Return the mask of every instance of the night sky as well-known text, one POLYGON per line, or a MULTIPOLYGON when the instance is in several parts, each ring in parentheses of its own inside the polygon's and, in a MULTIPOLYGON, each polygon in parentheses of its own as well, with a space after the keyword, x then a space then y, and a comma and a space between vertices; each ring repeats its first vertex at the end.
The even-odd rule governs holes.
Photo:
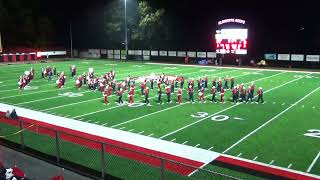
MULTIPOLYGON (((294 1, 271 0, 267 1, 248 1, 242 0, 236 1, 228 0, 230 1, 201 0, 197 1, 177 0, 160 0, 156 1, 149 1, 154 8, 165 8, 167 21, 170 26, 173 36, 171 40, 174 47, 169 47, 178 50, 182 49, 191 50, 214 50, 212 44, 214 33, 217 27, 217 21, 226 18, 241 18, 246 20, 249 30, 249 53, 256 57, 266 52, 289 53, 320 53, 320 21, 316 1, 312 3, 305 1, 294 2, 294 1)), ((54 28, 56 29, 55 38, 57 44, 68 46, 68 20, 72 20, 75 47, 82 48, 108 48, 109 44, 105 40, 103 29, 103 8, 109 5, 114 0, 67 1, 65 0, 47 0, 41 1, 41 12, 51 18, 54 22, 54 28)), ((128 7, 131 1, 137 0, 128 0, 128 7)))

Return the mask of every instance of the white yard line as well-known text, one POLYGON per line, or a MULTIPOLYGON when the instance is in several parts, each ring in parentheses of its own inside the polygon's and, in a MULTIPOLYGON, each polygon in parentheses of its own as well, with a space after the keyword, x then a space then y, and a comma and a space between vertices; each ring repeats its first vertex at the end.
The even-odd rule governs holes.
POLYGON ((105 124, 101 124, 104 126, 108 124, 109 123, 103 123, 105 124))
MULTIPOLYGON (((102 99, 102 97, 98 97, 100 98, 88 99, 90 100, 81 101, 73 103, 65 104, 66 105, 56 106, 51 108, 45 109, 42 111, 47 111, 60 108, 74 105, 83 103, 92 101, 102 99)), ((108 96, 111 97, 115 95, 110 95, 112 96, 108 96)))
POLYGON ((292 164, 289 164, 287 168, 290 169, 292 166, 292 164))
MULTIPOLYGON (((187 128, 203 121, 216 115, 221 113, 238 106, 239 105, 241 104, 236 104, 234 105, 233 105, 220 111, 206 117, 192 123, 185 126, 174 131, 164 135, 161 137, 159 138, 162 139, 173 134, 174 134, 187 128)), ((275 89, 277 89, 286 85, 295 81, 302 79, 303 77, 299 78, 297 78, 295 79, 278 86, 275 87, 264 92, 267 93, 275 89)))
POLYGON ((152 132, 151 134, 147 135, 150 137, 154 135, 152 132))
POLYGON ((145 132, 143 131, 142 131, 137 134, 141 134, 145 132))
POLYGON ((189 142, 187 141, 186 141, 182 143, 183 145, 189 142))
POLYGON ((273 160, 268 164, 272 165, 274 162, 274 160, 273 160))
POLYGON ((254 161, 259 157, 257 156, 252 160, 254 161))
POLYGON ((124 127, 122 127, 118 129, 120 129, 121 130, 126 128, 124 127))
POLYGON ((135 129, 131 129, 131 130, 128 131, 130 132, 135 131, 133 130, 135 129))
POLYGON ((311 95, 315 92, 320 89, 320 87, 317 88, 306 95, 292 105, 287 108, 269 120, 257 128, 253 131, 248 134, 232 145, 224 151, 222 152, 225 153, 231 149, 236 146, 243 141, 253 134, 257 132, 259 130, 267 125, 275 119, 277 118, 286 112, 299 103, 311 95))
POLYGON ((197 147, 201 145, 199 144, 198 144, 193 147, 197 147))
POLYGON ((241 153, 240 153, 236 156, 239 157, 243 154, 241 153))
POLYGON ((175 138, 170 141, 173 142, 177 139, 175 138))
POLYGON ((306 172, 308 172, 309 173, 312 169, 315 164, 319 158, 320 156, 320 152, 318 152, 318 153, 308 168, 306 172))
POLYGON ((209 151, 213 149, 213 147, 211 147, 208 149, 209 151))

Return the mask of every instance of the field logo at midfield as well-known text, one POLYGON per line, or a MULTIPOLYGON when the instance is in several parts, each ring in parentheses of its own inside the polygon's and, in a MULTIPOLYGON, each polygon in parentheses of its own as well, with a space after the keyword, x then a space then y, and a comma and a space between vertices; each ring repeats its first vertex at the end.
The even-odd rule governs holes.
MULTIPOLYGON (((212 117, 211 116, 211 120, 218 122, 226 121, 230 119, 230 117, 226 115, 216 115, 212 117)), ((197 112, 196 115, 193 114, 189 116, 196 118, 204 118, 210 115, 208 114, 210 113, 204 112, 197 112)), ((244 119, 237 117, 232 118, 235 120, 244 120, 244 119)))
POLYGON ((318 129, 311 129, 307 131, 308 132, 304 134, 304 136, 315 137, 316 138, 320 138, 320 130, 318 129))
POLYGON ((37 86, 27 86, 23 89, 26 90, 35 90, 40 88, 37 86))
POLYGON ((60 93, 57 95, 61 96, 74 98, 72 97, 80 97, 84 95, 81 93, 66 92, 64 93, 60 93))

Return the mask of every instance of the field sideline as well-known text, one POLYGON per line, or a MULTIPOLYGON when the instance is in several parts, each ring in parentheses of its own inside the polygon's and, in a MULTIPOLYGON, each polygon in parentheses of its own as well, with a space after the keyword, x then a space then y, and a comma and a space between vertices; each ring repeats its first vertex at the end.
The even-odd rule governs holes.
MULTIPOLYGON (((233 156, 252 161, 307 174, 320 176, 320 123, 318 119, 320 115, 320 74, 312 72, 290 71, 262 69, 206 67, 148 63, 86 60, 55 62, 35 64, 25 64, 5 66, 0 66, 0 102, 6 104, 99 125, 167 141, 233 156), (174 103, 157 104, 157 91, 152 89, 149 97, 152 106, 145 106, 142 102, 143 98, 140 94, 140 89, 137 84, 135 96, 135 105, 126 104, 121 106, 114 102, 117 100, 116 94, 109 98, 111 104, 106 107, 103 103, 103 98, 100 91, 92 92, 85 85, 79 91, 75 86, 75 79, 71 79, 68 68, 72 64, 76 65, 78 74, 88 71, 88 67, 93 67, 99 76, 113 69, 116 71, 116 80, 123 80, 129 75, 133 77, 140 77, 149 75, 153 73, 158 75, 162 73, 174 76, 183 76, 187 79, 209 76, 209 88, 213 77, 235 77, 236 84, 244 83, 247 88, 254 80, 256 87, 263 87, 265 104, 232 104, 230 91, 226 92, 227 103, 223 104, 214 104, 210 102, 211 95, 208 89, 205 94, 207 103, 199 103, 197 92, 195 95, 196 104, 187 103, 187 92, 183 90, 183 104, 176 104, 177 97, 176 92, 172 97, 174 103), (41 68, 47 66, 56 66, 58 71, 65 71, 67 75, 66 86, 60 90, 56 87, 54 78, 50 83, 45 79, 41 79, 39 72, 41 68), (17 87, 17 82, 20 75, 32 67, 36 70, 36 77, 27 90, 19 91, 17 87)), ((243 178, 260 178, 255 176, 234 171, 217 165, 213 162, 208 162, 203 168, 243 178)), ((125 178, 130 175, 113 172, 111 174, 125 178)), ((188 175, 197 178, 202 177, 197 171, 188 175)), ((12 131, 3 129, 1 133, 7 134, 12 131)), ((126 92, 123 100, 128 101, 126 92)), ((164 93, 163 102, 167 98, 164 93)))

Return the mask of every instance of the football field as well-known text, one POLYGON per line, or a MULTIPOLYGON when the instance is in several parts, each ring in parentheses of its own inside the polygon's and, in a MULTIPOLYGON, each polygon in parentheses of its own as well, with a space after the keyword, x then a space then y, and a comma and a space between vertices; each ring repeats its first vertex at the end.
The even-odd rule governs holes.
MULTIPOLYGON (((320 176, 320 72, 308 72, 262 69, 230 68, 199 66, 190 66, 136 62, 84 60, 70 61, 31 64, 5 65, 0 66, 0 103, 11 105, 58 116, 64 117, 132 133, 207 150, 270 166, 291 170, 308 175, 320 176), (157 104, 158 97, 157 88, 151 89, 149 97, 151 106, 147 106, 143 103, 144 99, 140 92, 139 79, 153 74, 157 76, 163 74, 170 76, 183 76, 185 80, 203 78, 206 74, 209 78, 209 88, 205 91, 206 103, 199 102, 197 93, 195 93, 195 104, 188 103, 187 82, 184 86, 182 103, 177 105, 177 88, 171 97, 173 103, 165 103, 167 95, 163 94, 164 105, 157 104), (109 98, 110 104, 105 106, 101 91, 91 91, 85 84, 79 91, 76 87, 76 78, 72 79, 69 72, 70 65, 76 65, 78 75, 88 71, 91 66, 98 77, 114 69, 117 81, 122 81, 129 75, 137 79, 135 98, 135 104, 128 104, 128 93, 124 93, 124 105, 116 104, 118 98, 115 93, 109 98), (256 88, 263 87, 265 103, 233 103, 231 90, 227 90, 225 94, 226 103, 220 103, 219 93, 217 97, 218 103, 212 103, 210 91, 212 78, 234 77, 236 84, 244 83, 247 88, 254 82, 256 88), (62 89, 58 89, 55 76, 52 81, 40 78, 40 70, 47 66, 56 67, 59 72, 63 71, 67 74, 66 84, 62 89), (25 90, 18 90, 18 84, 19 76, 32 67, 35 69, 35 78, 25 90)), ((245 179, 258 179, 259 177, 223 167, 213 162, 203 165, 203 168, 245 179)), ((191 178, 202 178, 196 171, 189 174, 191 178)), ((112 175, 128 178, 125 174, 121 174, 114 171, 112 175)), ((2 129, 0 135, 12 132, 2 129)))

